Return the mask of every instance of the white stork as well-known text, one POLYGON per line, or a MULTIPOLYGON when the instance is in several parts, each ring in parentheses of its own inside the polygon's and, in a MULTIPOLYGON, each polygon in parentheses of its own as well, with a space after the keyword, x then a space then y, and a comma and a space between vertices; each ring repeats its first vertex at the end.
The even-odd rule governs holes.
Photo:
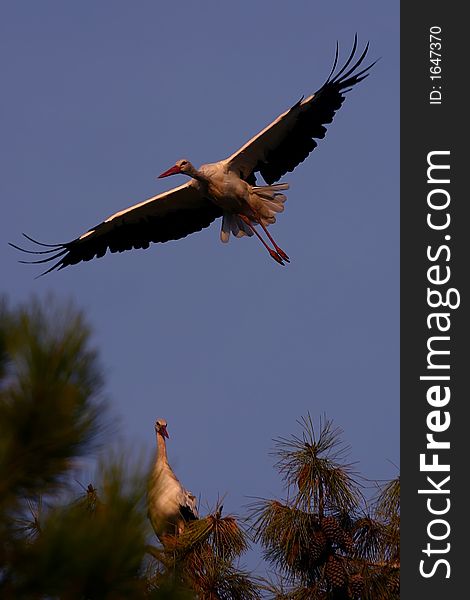
POLYGON ((286 173, 294 170, 317 145, 316 139, 322 139, 326 132, 325 125, 330 123, 345 99, 345 93, 368 76, 368 72, 375 63, 359 70, 367 54, 369 44, 355 61, 358 40, 356 35, 353 48, 343 67, 337 70, 338 58, 338 44, 333 67, 325 83, 313 94, 300 100, 228 158, 196 168, 186 158, 179 161, 158 177, 181 174, 191 177, 188 182, 114 214, 72 241, 61 244, 43 244, 23 234, 28 240, 50 249, 37 251, 27 250, 11 244, 15 248, 29 253, 49 255, 39 260, 19 262, 43 263, 57 261, 43 274, 104 255, 107 251, 120 252, 134 248, 148 248, 151 242, 165 242, 179 239, 207 227, 217 218, 222 217, 221 240, 227 243, 231 232, 237 237, 256 235, 274 260, 281 264, 289 261, 289 257, 276 243, 266 228, 276 220, 276 214, 284 210, 286 183, 275 183, 286 173), (256 173, 260 173, 267 185, 256 186, 256 173), (267 236, 267 242, 257 230, 258 224, 267 236))
POLYGON ((158 419, 155 424, 155 428, 157 443, 157 457, 150 477, 147 500, 148 504, 148 515, 153 528, 161 542, 165 544, 165 536, 181 534, 187 521, 198 519, 197 505, 195 496, 183 487, 172 470, 168 462, 165 438, 169 438, 167 430, 167 422, 163 419, 158 419))

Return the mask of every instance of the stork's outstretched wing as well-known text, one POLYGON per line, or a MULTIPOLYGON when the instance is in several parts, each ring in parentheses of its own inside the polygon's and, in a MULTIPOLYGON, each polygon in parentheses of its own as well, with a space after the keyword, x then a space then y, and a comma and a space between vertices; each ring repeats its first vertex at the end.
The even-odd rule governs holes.
POLYGON ((38 260, 19 262, 44 263, 56 261, 43 275, 55 269, 59 269, 104 255, 108 249, 112 252, 121 252, 132 249, 148 248, 151 242, 163 242, 179 239, 209 226, 214 220, 222 215, 222 211, 200 193, 194 182, 190 182, 168 191, 114 214, 101 223, 70 242, 54 245, 40 243, 25 235, 28 240, 50 249, 38 251, 27 250, 14 244, 9 244, 15 248, 27 253, 48 255, 38 260))
POLYGON ((348 60, 340 70, 336 70, 338 62, 338 44, 333 66, 328 79, 319 90, 307 98, 299 101, 290 109, 281 115, 225 161, 227 166, 251 184, 255 184, 255 173, 259 172, 268 184, 276 182, 287 172, 293 171, 298 164, 302 162, 317 145, 316 139, 322 139, 326 133, 325 124, 331 123, 336 112, 341 106, 345 98, 345 93, 365 78, 375 62, 358 71, 365 58, 368 50, 368 43, 360 56, 355 60, 357 45, 357 36, 355 36, 354 44, 348 60))

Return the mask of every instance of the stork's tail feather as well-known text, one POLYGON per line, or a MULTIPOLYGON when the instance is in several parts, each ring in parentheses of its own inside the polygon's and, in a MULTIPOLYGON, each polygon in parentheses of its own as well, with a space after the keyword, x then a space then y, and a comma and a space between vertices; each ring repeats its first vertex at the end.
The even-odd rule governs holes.
POLYGON ((230 213, 224 213, 223 215, 221 231, 220 238, 223 243, 227 243, 230 237, 230 233, 239 238, 245 236, 252 236, 253 232, 247 224, 237 215, 230 213))
POLYGON ((255 196, 256 211, 265 226, 275 223, 276 219, 276 214, 284 211, 284 204, 287 199, 286 195, 280 192, 290 189, 287 183, 276 184, 263 186, 252 186, 252 192, 255 196))
MULTIPOLYGON (((279 183, 277 184, 262 186, 252 186, 250 190, 250 199, 249 203, 254 212, 261 220, 265 227, 276 222, 276 214, 284 211, 284 204, 287 199, 286 195, 280 192, 290 189, 288 183, 279 183)), ((244 222, 238 215, 231 213, 224 213, 223 215, 220 238, 222 242, 228 243, 231 232, 235 237, 252 236, 253 232, 249 225, 244 222)), ((257 221, 253 219, 253 225, 257 225, 257 221)))
POLYGON ((258 193, 260 192, 264 193, 269 194, 273 192, 284 191, 289 189, 289 184, 287 183, 277 183, 279 184, 275 184, 263 186, 252 186, 252 190, 258 193))

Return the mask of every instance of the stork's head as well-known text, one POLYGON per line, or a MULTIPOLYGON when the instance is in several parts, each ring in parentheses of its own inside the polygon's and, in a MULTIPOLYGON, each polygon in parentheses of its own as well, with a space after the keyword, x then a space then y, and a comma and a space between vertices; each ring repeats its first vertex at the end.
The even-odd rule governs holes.
POLYGON ((195 170, 192 164, 186 159, 181 159, 176 162, 174 166, 169 169, 158 176, 158 178, 161 178, 176 174, 183 174, 192 175, 195 170))
POLYGON ((157 419, 155 423, 155 429, 156 433, 161 435, 165 438, 169 438, 169 436, 167 430, 167 423, 165 419, 157 419))

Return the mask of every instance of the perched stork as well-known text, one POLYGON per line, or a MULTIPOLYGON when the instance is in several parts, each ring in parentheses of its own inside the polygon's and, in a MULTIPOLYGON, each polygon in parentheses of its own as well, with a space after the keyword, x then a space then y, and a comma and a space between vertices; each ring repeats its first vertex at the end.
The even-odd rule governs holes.
POLYGON ((326 132, 325 125, 331 123, 336 112, 341 107, 347 91, 367 77, 374 63, 359 70, 367 54, 369 44, 357 58, 357 39, 356 35, 353 48, 343 67, 338 69, 338 44, 332 69, 325 83, 313 94, 300 100, 228 158, 196 168, 187 159, 182 159, 158 177, 180 174, 189 176, 190 180, 186 183, 114 214, 72 241, 61 244, 41 244, 23 233, 27 239, 38 245, 48 247, 48 250, 26 250, 11 243, 14 248, 30 253, 48 255, 40 260, 20 262, 44 263, 57 261, 43 274, 104 255, 107 251, 120 252, 134 248, 148 248, 151 242, 165 242, 182 238, 209 226, 216 219, 222 216, 221 241, 228 242, 231 233, 236 237, 256 235, 274 260, 283 265, 290 258, 277 244, 266 228, 276 221, 276 215, 284 210, 286 183, 275 183, 286 173, 294 170, 317 145, 317 139, 322 139, 326 132), (256 173, 262 176, 267 185, 256 185, 256 173), (263 238, 257 226, 265 233, 267 240, 263 238))
POLYGON ((148 515, 154 530, 161 542, 165 544, 165 536, 181 534, 187 521, 198 519, 197 505, 195 496, 183 487, 172 470, 168 462, 165 438, 169 438, 167 430, 167 422, 163 419, 158 419, 155 424, 155 428, 157 443, 157 456, 150 479, 147 498, 148 502, 148 515))

